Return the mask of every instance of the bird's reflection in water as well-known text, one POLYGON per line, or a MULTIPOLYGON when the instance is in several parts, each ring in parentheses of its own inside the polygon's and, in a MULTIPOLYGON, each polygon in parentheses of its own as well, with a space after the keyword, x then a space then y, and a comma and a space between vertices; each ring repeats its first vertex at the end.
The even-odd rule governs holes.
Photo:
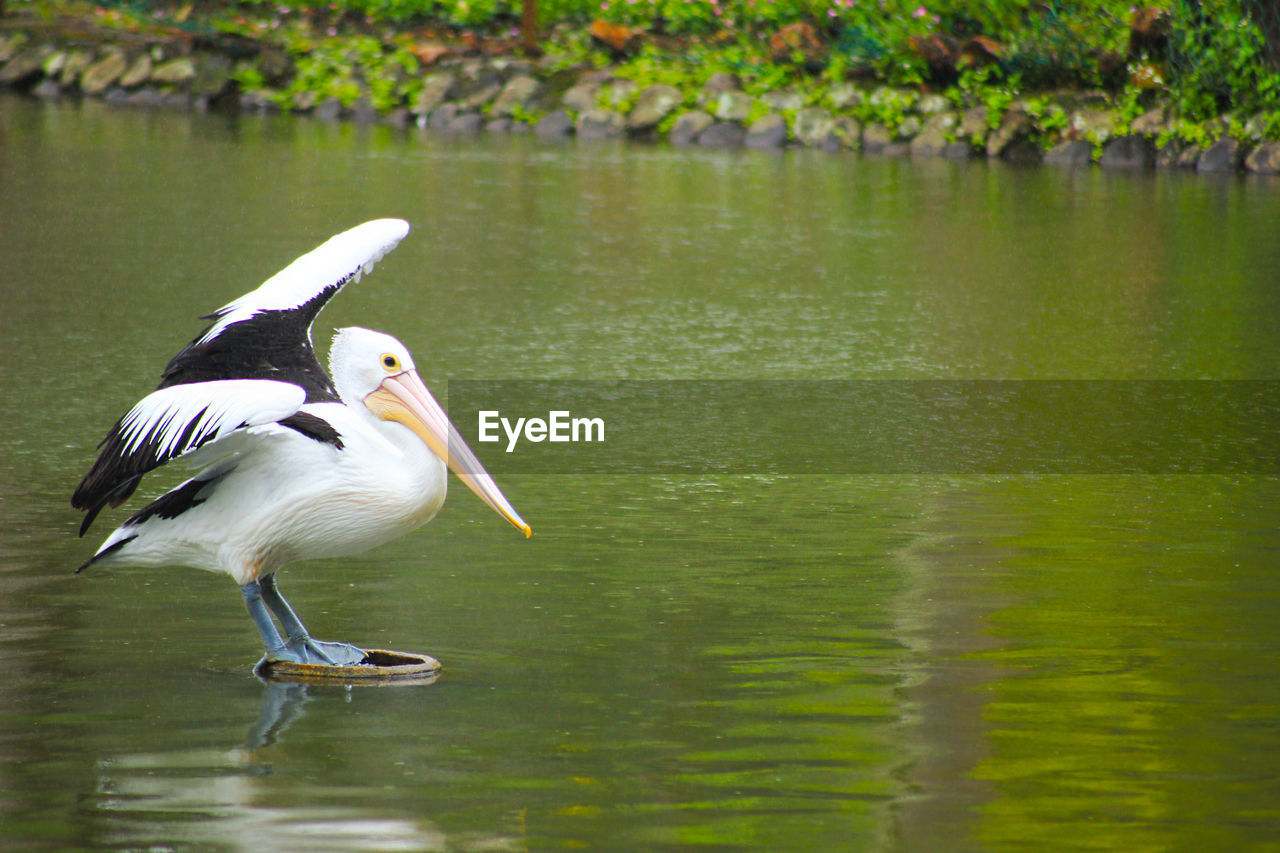
MULTIPOLYGON (((265 686, 261 711, 257 723, 251 728, 248 738, 248 749, 254 749, 274 744, 281 733, 303 714, 303 707, 311 699, 307 689, 314 685, 322 685, 330 689, 353 690, 355 686, 325 679, 291 680, 274 677, 261 679, 265 686)), ((380 682, 372 681, 362 683, 360 687, 397 687, 429 685, 437 681, 439 670, 402 677, 390 678, 380 682)))
MULTIPOLYGON (((262 851, 440 850, 472 846, 469 839, 450 839, 429 821, 418 816, 408 819, 381 809, 325 805, 332 800, 324 786, 315 787, 305 805, 282 804, 300 793, 290 780, 282 779, 273 761, 262 753, 286 743, 285 732, 305 714, 309 702, 325 699, 324 692, 356 688, 265 682, 258 720, 250 727, 244 746, 127 754, 99 759, 96 809, 104 820, 94 822, 92 846, 149 849, 204 849, 262 851), (291 797, 280 796, 288 788, 291 797)), ((489 849, 518 849, 512 837, 488 837, 489 849)))
POLYGON ((279 736, 297 719, 304 713, 304 706, 309 701, 308 686, 304 684, 267 681, 264 685, 263 699, 259 718, 248 734, 247 749, 252 750, 275 744, 279 736))

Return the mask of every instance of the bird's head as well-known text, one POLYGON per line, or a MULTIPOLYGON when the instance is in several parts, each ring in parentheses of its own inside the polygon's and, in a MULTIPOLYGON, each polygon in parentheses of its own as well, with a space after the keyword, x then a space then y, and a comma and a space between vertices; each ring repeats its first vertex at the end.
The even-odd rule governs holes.
POLYGON ((330 352, 330 368, 339 397, 349 406, 364 406, 379 419, 399 423, 411 430, 480 498, 528 537, 532 530, 511 506, 417 374, 411 354, 403 344, 392 336, 360 327, 337 329, 330 352))

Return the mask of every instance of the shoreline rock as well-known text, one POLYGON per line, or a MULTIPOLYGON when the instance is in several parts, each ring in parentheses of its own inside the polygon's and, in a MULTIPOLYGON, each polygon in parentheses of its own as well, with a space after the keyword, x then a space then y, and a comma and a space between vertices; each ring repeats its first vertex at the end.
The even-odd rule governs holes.
POLYGON ((792 90, 750 91, 737 76, 724 72, 712 73, 694 93, 660 82, 642 88, 613 69, 581 68, 573 72, 513 57, 442 57, 417 70, 411 96, 378 110, 361 67, 352 68, 341 98, 302 90, 285 99, 295 72, 293 58, 267 46, 248 59, 185 43, 143 45, 52 41, 13 31, 0 36, 0 87, 42 99, 88 98, 133 108, 218 109, 254 113, 290 111, 327 121, 383 122, 450 134, 532 132, 540 138, 659 140, 679 146, 776 150, 797 147, 885 156, 962 160, 974 157, 1075 168, 1146 170, 1180 168, 1209 173, 1280 174, 1280 142, 1222 136, 1203 146, 1177 141, 1175 121, 1167 106, 1156 103, 1124 127, 1102 93, 1074 92, 1054 95, 1049 108, 1059 121, 1039 123, 1044 103, 1016 101, 995 120, 983 106, 960 107, 941 95, 840 81, 808 94, 792 90), (243 89, 241 80, 257 81, 255 88, 243 89))

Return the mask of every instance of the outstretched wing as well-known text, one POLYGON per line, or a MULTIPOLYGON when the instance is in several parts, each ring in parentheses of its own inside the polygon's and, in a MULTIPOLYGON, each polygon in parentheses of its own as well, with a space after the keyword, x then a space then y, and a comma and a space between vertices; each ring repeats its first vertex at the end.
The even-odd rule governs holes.
POLYGON ((134 492, 143 475, 159 465, 239 430, 289 418, 284 425, 322 441, 336 441, 309 416, 297 411, 304 403, 339 400, 330 378, 315 357, 309 329, 318 313, 348 282, 359 280, 410 231, 408 223, 398 219, 372 220, 335 236, 298 259, 257 288, 204 318, 214 322, 167 364, 157 391, 142 400, 108 432, 101 444, 98 458, 72 497, 72 506, 88 511, 80 530, 82 536, 105 505, 118 506, 134 492))
POLYGON ((162 388, 144 398, 110 430, 100 445, 99 457, 72 496, 72 506, 88 511, 80 530, 82 536, 105 505, 118 506, 134 492, 143 475, 166 462, 246 428, 294 417, 305 401, 306 391, 294 383, 266 380, 234 379, 191 383, 162 388))
POLYGON ((331 381, 315 356, 309 329, 318 313, 344 286, 365 274, 408 233, 409 223, 398 219, 381 219, 367 222, 335 236, 298 259, 257 288, 207 316, 213 323, 166 365, 159 388, 190 383, 229 379, 268 379, 294 383, 305 390, 307 402, 336 401, 338 397, 331 381))

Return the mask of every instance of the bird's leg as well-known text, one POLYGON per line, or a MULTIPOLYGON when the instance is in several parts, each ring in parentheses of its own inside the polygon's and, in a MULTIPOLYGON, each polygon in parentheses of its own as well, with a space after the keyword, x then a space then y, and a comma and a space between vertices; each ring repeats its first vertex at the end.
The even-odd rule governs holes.
POLYGON ((285 643, 272 619, 271 615, 264 603, 261 586, 258 580, 254 580, 240 587, 250 614, 261 635, 268 656, 284 647, 285 643))
POLYGON ((289 604, 278 591, 274 574, 269 574, 260 578, 258 582, 263 600, 267 607, 275 614, 288 637, 290 641, 304 641, 310 638, 309 633, 289 604))
POLYGON ((268 649, 268 659, 287 660, 300 663, 338 665, 351 665, 361 663, 367 655, 364 650, 349 644, 314 640, 289 604, 277 589, 274 574, 268 574, 257 580, 262 601, 279 620, 288 637, 288 641, 281 643, 282 648, 268 649))

